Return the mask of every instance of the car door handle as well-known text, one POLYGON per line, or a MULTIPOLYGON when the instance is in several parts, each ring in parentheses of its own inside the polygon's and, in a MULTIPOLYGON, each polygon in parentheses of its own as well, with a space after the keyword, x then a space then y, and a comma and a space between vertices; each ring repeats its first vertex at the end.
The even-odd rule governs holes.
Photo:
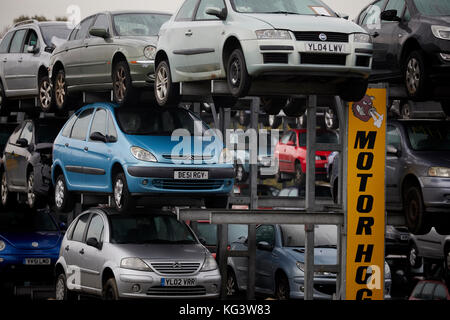
POLYGON ((7 58, 4 58, 3 61, 5 64, 7 62, 7 58))
POLYGON ((79 251, 79 252, 82 256, 85 252, 84 251, 84 248, 79 251))
POLYGON ((379 36, 380 34, 376 31, 370 35, 374 38, 375 38, 379 36))
POLYGON ((22 57, 18 59, 19 64, 20 63, 24 60, 23 59, 22 57))
POLYGON ((65 50, 66 52, 69 51, 69 47, 65 47, 65 50))
POLYGON ((69 147, 69 144, 67 143, 65 143, 65 147, 69 147))
POLYGON ((65 248, 65 251, 69 251, 70 249, 69 245, 68 244, 65 248))
POLYGON ((90 149, 88 147, 84 147, 84 151, 86 151, 86 152, 90 149))
POLYGON ((190 30, 186 32, 185 35, 189 37, 193 35, 192 31, 190 30))

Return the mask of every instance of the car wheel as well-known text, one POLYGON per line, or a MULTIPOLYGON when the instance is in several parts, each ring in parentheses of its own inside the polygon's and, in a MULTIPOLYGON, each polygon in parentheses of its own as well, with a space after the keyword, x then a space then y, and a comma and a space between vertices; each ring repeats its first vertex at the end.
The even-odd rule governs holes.
POLYGON ((410 248, 408 255, 408 259, 409 265, 412 269, 416 269, 421 267, 422 265, 422 259, 419 255, 418 249, 415 243, 411 243, 410 248))
POLYGON ((16 194, 14 193, 9 192, 8 187, 6 172, 4 170, 2 173, 1 179, 0 190, 1 200, 1 204, 3 208, 7 208, 12 206, 16 199, 16 194))
POLYGON ((324 117, 325 127, 330 130, 333 130, 338 128, 338 121, 337 116, 333 108, 328 108, 326 112, 324 117))
POLYGON ((340 98, 345 101, 350 102, 357 102, 362 100, 366 94, 368 87, 368 80, 352 80, 345 83, 345 84, 340 93, 340 98))
POLYGON ((68 191, 65 178, 63 174, 60 174, 57 178, 55 183, 54 192, 54 199, 56 211, 61 213, 62 212, 68 212, 72 210, 74 206, 74 203, 72 194, 68 191))
POLYGON ((156 75, 154 88, 155 92, 155 97, 158 105, 163 106, 170 106, 177 105, 180 101, 179 87, 179 83, 173 83, 171 76, 170 66, 168 61, 164 60, 159 63, 156 69, 156 75))
POLYGON ((126 61, 119 61, 114 65, 112 77, 114 101, 121 106, 134 103, 136 101, 137 93, 134 89, 132 85, 132 81, 130 72, 128 64, 126 61))
POLYGON ((424 206, 421 192, 420 188, 416 185, 412 185, 405 188, 404 197, 404 210, 406 221, 407 226, 410 232, 417 235, 423 235, 429 233, 431 229, 431 224, 429 216, 425 214, 424 210, 424 206))
POLYGON ((6 116, 8 115, 7 110, 7 105, 6 107, 7 101, 6 97, 5 95, 3 86, 1 82, 0 83, 0 116, 6 116))
POLYGON ((412 112, 410 104, 407 102, 402 102, 400 108, 400 112, 402 119, 412 119, 412 112))
POLYGON ((55 104, 58 110, 61 111, 67 109, 69 96, 68 98, 68 96, 66 79, 65 72, 63 69, 59 70, 56 76, 54 84, 54 90, 55 104))
POLYGON ((119 296, 118 289, 116 282, 114 278, 110 278, 105 284, 103 288, 103 299, 106 300, 119 300, 119 296))
POLYGON ((286 104, 287 103, 287 99, 282 97, 261 97, 260 100, 261 109, 267 114, 270 115, 278 115, 283 108, 286 104))
POLYGON ((134 208, 135 202, 129 191, 125 174, 121 172, 116 174, 113 180, 113 193, 114 203, 117 210, 122 213, 130 210, 134 208))
POLYGON ((304 115, 307 108, 307 99, 303 98, 288 98, 286 104, 283 108, 283 110, 286 116, 291 117, 300 117, 304 115))
POLYGON ((290 291, 289 282, 285 274, 280 274, 276 276, 275 293, 275 298, 278 300, 286 300, 290 299, 290 291))
POLYGON ((413 51, 407 58, 404 65, 405 69, 405 83, 407 91, 409 97, 417 99, 418 98, 423 98, 425 94, 426 88, 426 68, 423 57, 420 51, 413 51))
POLYGON ((71 301, 76 300, 77 295, 69 290, 67 286, 67 281, 66 277, 64 273, 61 273, 57 278, 55 286, 55 299, 59 301, 71 301))
POLYGON ((227 285, 226 290, 228 298, 229 297, 234 297, 239 294, 239 290, 236 277, 234 272, 232 269, 228 269, 227 276, 227 285))
POLYGON ((244 54, 240 48, 233 50, 228 60, 227 67, 227 80, 229 89, 233 97, 239 98, 247 96, 250 89, 251 83, 251 79, 248 73, 245 60, 244 54))
POLYGON ((41 204, 41 200, 39 196, 35 193, 34 189, 35 181, 35 176, 33 171, 32 171, 28 174, 27 183, 27 205, 32 209, 37 207, 41 204))
POLYGON ((236 167, 236 170, 235 177, 238 182, 243 182, 247 180, 247 177, 248 175, 245 170, 242 164, 238 164, 236 167))
POLYGON ((251 121, 250 116, 245 110, 240 110, 237 115, 238 117, 238 121, 239 125, 246 127, 248 127, 249 126, 251 121))
POLYGON ((39 79, 39 99, 40 107, 43 112, 47 113, 52 111, 54 105, 53 92, 50 80, 47 74, 39 79))
POLYGON ((295 184, 301 186, 305 186, 306 179, 306 175, 302 170, 301 164, 297 162, 295 165, 295 176, 294 180, 295 184))
POLYGON ((204 199, 205 205, 206 208, 217 209, 226 209, 228 206, 228 196, 213 196, 204 199))

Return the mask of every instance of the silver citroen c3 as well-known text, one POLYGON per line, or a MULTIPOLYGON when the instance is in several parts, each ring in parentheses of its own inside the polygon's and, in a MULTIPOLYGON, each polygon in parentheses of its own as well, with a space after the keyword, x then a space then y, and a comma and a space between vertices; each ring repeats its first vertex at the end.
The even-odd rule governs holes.
POLYGON ((185 223, 178 221, 174 214, 159 212, 155 213, 143 212, 120 214, 111 209, 96 208, 88 210, 77 217, 71 224, 62 242, 60 256, 55 267, 57 300, 70 300, 81 294, 93 294, 109 300, 136 298, 219 298, 221 277, 214 258, 185 223))

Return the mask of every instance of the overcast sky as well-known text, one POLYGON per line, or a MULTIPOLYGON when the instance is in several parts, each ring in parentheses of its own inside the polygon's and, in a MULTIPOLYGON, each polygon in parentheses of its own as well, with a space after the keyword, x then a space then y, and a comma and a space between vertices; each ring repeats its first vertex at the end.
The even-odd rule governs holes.
MULTIPOLYGON (((110 10, 158 10, 170 12, 174 12, 183 0, 0 0, 0 30, 11 24, 13 19, 21 15, 43 15, 50 19, 61 16, 68 16, 67 10, 75 6, 79 8, 81 18, 99 11, 110 10)), ((333 8, 336 12, 349 14, 351 18, 354 18, 362 8, 373 0, 324 0, 329 6, 333 8)))

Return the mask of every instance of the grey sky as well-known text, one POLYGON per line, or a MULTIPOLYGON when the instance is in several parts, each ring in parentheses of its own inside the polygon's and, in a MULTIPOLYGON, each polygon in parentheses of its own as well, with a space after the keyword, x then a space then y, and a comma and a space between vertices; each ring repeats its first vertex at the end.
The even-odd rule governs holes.
MULTIPOLYGON (((96 12, 106 10, 157 10, 171 12, 175 10, 183 0, 13 0, 0 0, 0 31, 6 26, 11 24, 13 19, 21 15, 43 15, 53 20, 57 16, 67 16, 67 8, 72 5, 78 6, 81 11, 81 18, 96 12)), ((349 14, 353 19, 362 8, 373 0, 323 0, 337 12, 349 14)))

